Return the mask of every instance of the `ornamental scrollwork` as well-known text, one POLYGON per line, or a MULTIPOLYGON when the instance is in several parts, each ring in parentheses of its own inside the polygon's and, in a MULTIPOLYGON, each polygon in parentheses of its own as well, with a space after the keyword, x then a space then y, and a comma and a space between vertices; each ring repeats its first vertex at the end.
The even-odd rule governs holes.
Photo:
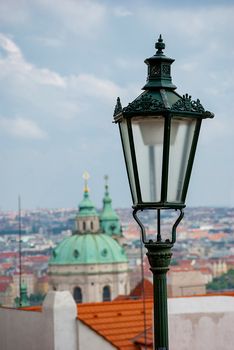
POLYGON ((172 105, 171 109, 175 111, 186 112, 190 112, 199 113, 203 114, 205 111, 204 107, 201 104, 199 99, 195 100, 197 101, 191 99, 191 98, 192 97, 187 94, 185 94, 185 95, 175 103, 172 105))
POLYGON ((162 102, 157 99, 153 98, 152 96, 142 95, 140 98, 128 104, 128 106, 123 109, 123 112, 126 113, 145 112, 143 113, 158 111, 164 109, 166 109, 165 108, 162 102))
POLYGON ((162 73, 165 75, 170 75, 170 65, 168 64, 163 64, 162 67, 162 73))

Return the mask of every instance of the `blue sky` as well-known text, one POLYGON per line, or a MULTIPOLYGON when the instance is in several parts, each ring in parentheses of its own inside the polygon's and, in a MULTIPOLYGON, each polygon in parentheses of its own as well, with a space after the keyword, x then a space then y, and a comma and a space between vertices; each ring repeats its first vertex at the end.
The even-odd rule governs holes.
POLYGON ((81 199, 83 186, 82 173, 87 169, 91 176, 89 185, 93 199, 100 208, 103 194, 104 175, 109 174, 111 193, 115 207, 131 207, 131 200, 117 127, 111 123, 116 97, 120 95, 123 106, 140 94, 146 78, 144 59, 155 54, 154 45, 158 35, 162 33, 166 46, 165 54, 175 59, 172 69, 173 80, 179 94, 189 93, 195 99, 199 98, 204 106, 215 113, 215 119, 204 121, 189 190, 187 204, 191 206, 207 205, 216 206, 234 206, 234 96, 233 92, 234 70, 234 1, 139 1, 17 0, 0 1, 0 160, 1 166, 0 189, 0 210, 16 209, 18 193, 22 198, 23 208, 54 207, 75 207, 81 199))

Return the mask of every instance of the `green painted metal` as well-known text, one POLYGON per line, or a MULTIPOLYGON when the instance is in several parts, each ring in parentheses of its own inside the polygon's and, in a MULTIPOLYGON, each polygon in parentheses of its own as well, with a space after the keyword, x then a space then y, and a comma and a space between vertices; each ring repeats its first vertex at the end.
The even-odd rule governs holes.
POLYGON ((107 182, 108 178, 106 175, 105 177, 106 182, 105 187, 105 192, 103 200, 103 209, 100 215, 100 225, 103 232, 111 236, 114 235, 120 236, 122 235, 120 221, 119 217, 112 207, 112 200, 109 194, 109 187, 107 182))
MULTIPOLYGON (((132 163, 135 181, 135 185, 137 193, 137 202, 134 198, 132 188, 131 190, 133 201, 133 207, 141 209, 148 208, 171 208, 180 209, 184 208, 188 185, 192 169, 197 141, 197 133, 195 133, 192 143, 192 148, 187 165, 186 175, 184 179, 183 194, 177 202, 168 201, 167 197, 168 181, 168 167, 170 156, 169 148, 170 136, 170 122, 175 117, 183 119, 195 119, 200 120, 214 117, 213 113, 205 110, 199 99, 193 101, 190 95, 186 94, 182 96, 175 91, 176 87, 172 82, 171 75, 171 65, 174 60, 165 56, 163 52, 165 45, 160 34, 158 41, 155 46, 157 50, 155 55, 144 60, 148 67, 147 83, 143 88, 144 92, 138 96, 135 100, 123 108, 118 97, 117 102, 114 112, 114 122, 121 124, 122 120, 127 120, 128 124, 128 135, 132 158, 132 163), (163 162, 162 166, 161 199, 157 202, 143 202, 142 199, 138 171, 138 166, 135 154, 134 140, 131 125, 132 118, 137 116, 155 118, 159 116, 164 118, 165 122, 165 129, 164 134, 167 139, 164 139, 163 162)), ((127 170, 129 165, 126 160, 126 154, 125 159, 127 170)), ((122 146, 123 144, 123 138, 121 134, 122 146)))
POLYGON ((167 289, 166 274, 169 269, 169 265, 171 260, 172 254, 171 249, 174 245, 170 243, 152 242, 144 244, 147 250, 147 254, 150 265, 150 269, 153 274, 154 298, 154 326, 155 330, 154 335, 154 349, 157 350, 161 349, 168 350, 169 346, 168 341, 168 321, 167 298, 167 289))
POLYGON ((83 196, 83 200, 80 202, 79 207, 79 211, 77 215, 77 217, 85 217, 94 216, 98 216, 98 214, 95 207, 93 203, 90 199, 89 194, 89 192, 87 188, 85 188, 84 191, 83 196))
MULTIPOLYGON (((126 166, 128 181, 130 185, 130 179, 129 169, 127 165, 127 160, 125 152, 123 145, 123 137, 120 126, 120 122, 119 125, 119 130, 121 141, 122 146, 123 150, 125 165, 126 166)), ((132 187, 130 186, 130 190, 132 199, 134 198, 133 193, 132 187)), ((118 101, 119 97, 117 100, 117 105, 118 103, 118 101)))
MULTIPOLYGON (((181 96, 175 91, 176 87, 172 82, 171 75, 171 65, 175 60, 165 56, 163 52, 165 46, 161 34, 155 46, 157 50, 155 55, 144 60, 148 67, 148 71, 147 82, 143 88, 144 92, 133 101, 123 108, 118 97, 114 113, 114 122, 120 124, 127 119, 128 127, 128 135, 132 158, 132 162, 129 166, 126 154, 124 153, 125 160, 133 201, 133 216, 141 228, 142 240, 147 250, 147 254, 153 276, 154 288, 154 350, 168 350, 168 326, 167 293, 166 274, 169 269, 172 254, 171 250, 176 240, 176 229, 184 214, 182 209, 185 207, 185 201, 194 160, 201 123, 203 119, 214 117, 213 113, 206 111, 198 99, 194 100, 187 94, 181 96), (164 123, 163 160, 162 167, 161 182, 161 198, 159 202, 143 202, 142 200, 134 141, 131 123, 132 123, 132 118, 137 116, 147 118, 151 118, 164 117, 164 123), (167 200, 168 180, 168 169, 170 157, 170 136, 171 120, 178 117, 181 119, 196 119, 196 125, 195 130, 191 139, 191 147, 189 153, 185 175, 183 182, 181 198, 178 202, 170 202, 167 200), (138 217, 137 212, 145 209, 157 209, 157 235, 156 240, 147 240, 145 229, 138 217), (163 240, 161 234, 160 209, 179 209, 180 213, 172 228, 171 239, 163 240), (135 184, 137 195, 137 204, 134 198, 129 175, 132 170, 134 174, 135 184)), ((125 152, 124 148, 123 135, 121 135, 123 150, 125 152)))
POLYGON ((197 120, 195 129, 194 136, 189 157, 187 170, 185 176, 183 189, 182 194, 182 200, 185 201, 186 196, 188 189, 190 179, 192 170, 193 163, 195 156, 200 131, 202 120, 197 120))
POLYGON ((51 258, 48 265, 77 265, 88 264, 123 263, 128 261, 124 248, 121 247, 118 242, 109 236, 103 233, 87 233, 83 234, 75 234, 63 240, 54 250, 51 258))
POLYGON ((145 62, 148 66, 148 73, 147 82, 145 86, 143 88, 144 90, 148 90, 156 87, 161 88, 165 88, 173 90, 176 89, 176 86, 172 84, 171 75, 170 76, 171 70, 171 65, 174 61, 174 59, 169 58, 164 55, 163 50, 165 49, 165 45, 161 36, 161 34, 158 40, 158 42, 154 45, 157 50, 154 56, 151 57, 146 59, 145 62))
POLYGON ((171 119, 172 118, 165 118, 164 131, 163 151, 163 161, 162 165, 161 186, 161 200, 162 202, 166 202, 167 198, 168 177, 169 161, 170 140, 170 139, 171 119))
MULTIPOLYGON (((133 167, 135 182, 136 190, 139 201, 142 201, 141 196, 140 184, 137 167, 137 163, 135 149, 133 138, 133 136, 132 127, 130 122, 128 119, 128 132, 130 136, 129 141, 130 141, 131 155, 132 159, 133 167)), ((134 199, 133 202, 134 203, 135 203, 134 199)))

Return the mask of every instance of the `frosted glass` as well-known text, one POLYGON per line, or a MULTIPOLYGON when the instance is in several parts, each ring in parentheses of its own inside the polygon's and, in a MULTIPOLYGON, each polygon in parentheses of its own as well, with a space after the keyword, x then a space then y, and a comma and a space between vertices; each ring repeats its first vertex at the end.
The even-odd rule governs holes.
POLYGON ((130 185, 132 193, 133 198, 133 202, 135 205, 138 201, 137 200, 136 186, 135 183, 135 179, 133 169, 131 153, 129 141, 128 131, 127 124, 126 120, 124 120, 118 125, 120 125, 120 129, 125 155, 127 166, 128 173, 130 185))
POLYGON ((177 117, 173 117, 171 121, 171 133, 170 146, 169 163, 168 182, 168 186, 167 201, 172 202, 180 202, 182 193, 185 176, 192 143, 193 138, 195 129, 196 121, 195 119, 185 119, 177 117))
POLYGON ((132 120, 132 128, 137 162, 138 174, 140 183, 142 199, 143 202, 159 202, 161 198, 161 186, 162 164, 163 147, 164 123, 164 119, 161 117, 154 117, 156 118, 149 117, 145 118, 141 117, 134 117, 132 120))

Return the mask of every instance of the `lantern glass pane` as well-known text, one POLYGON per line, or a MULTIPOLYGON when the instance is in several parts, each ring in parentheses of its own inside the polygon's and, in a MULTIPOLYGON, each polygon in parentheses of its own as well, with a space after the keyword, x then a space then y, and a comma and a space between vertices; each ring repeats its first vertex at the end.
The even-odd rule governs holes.
POLYGON ((137 195, 136 191, 135 178, 133 168, 131 153, 129 138, 127 123, 127 121, 126 120, 122 120, 119 125, 120 129, 121 136, 125 158, 128 175, 129 180, 133 199, 133 203, 136 204, 137 202, 137 195))
POLYGON ((143 202, 159 202, 161 198, 161 186, 162 164, 163 149, 164 127, 164 118, 160 117, 134 117, 132 120, 132 129, 135 149, 138 172, 142 199, 143 202))
POLYGON ((191 148, 195 129, 196 121, 193 117, 188 119, 177 117, 173 117, 171 121, 170 153, 169 158, 168 186, 167 199, 168 202, 180 202, 182 194, 183 186, 191 148))

